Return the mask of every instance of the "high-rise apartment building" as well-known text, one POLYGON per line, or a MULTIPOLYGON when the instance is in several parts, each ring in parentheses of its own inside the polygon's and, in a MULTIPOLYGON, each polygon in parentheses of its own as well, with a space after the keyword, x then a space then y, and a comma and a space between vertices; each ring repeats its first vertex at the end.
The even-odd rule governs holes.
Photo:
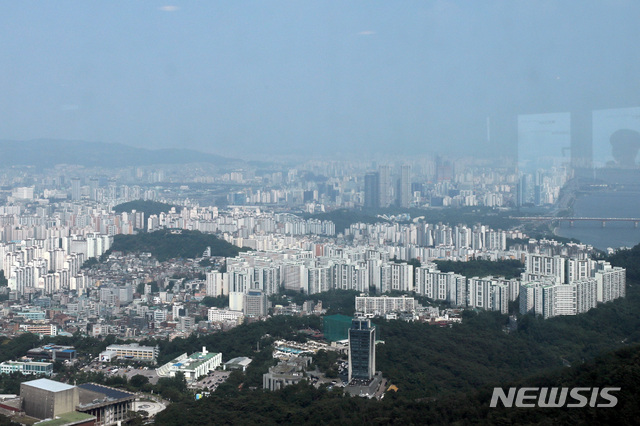
MULTIPOLYGON (((225 294, 225 288, 224 284, 225 274, 218 271, 211 271, 206 273, 206 292, 207 296, 217 297, 225 294)), ((228 288, 226 292, 228 294, 228 288)))
MULTIPOLYGON (((566 259, 559 256, 550 256, 539 254, 528 253, 526 256, 526 260, 525 264, 526 274, 532 274, 536 276, 552 277, 557 284, 563 283, 565 279, 566 275, 565 271, 566 259)), ((523 277, 526 282, 527 278, 523 277)))
POLYGON ((401 173, 400 178, 398 181, 397 202, 399 207, 407 208, 410 206, 411 198, 410 165, 403 165, 401 168, 401 173))
POLYGON ((81 188, 80 179, 78 178, 72 178, 71 181, 71 199, 74 201, 79 201, 81 197, 81 188))
POLYGON ((370 208, 376 208, 380 207, 380 174, 377 172, 373 172, 365 174, 364 203, 365 207, 370 208))
POLYGON ((618 267, 613 267, 607 262, 600 262, 597 266, 598 270, 593 273, 597 284, 597 302, 607 302, 622 297, 626 297, 626 269, 618 267))
POLYGON ((522 314, 531 313, 542 315, 544 319, 556 316, 581 314, 596 306, 596 290, 597 286, 595 278, 586 278, 567 284, 554 284, 550 282, 530 282, 521 285, 519 297, 520 311, 522 314))
POLYGON ((379 174, 379 191, 380 207, 389 207, 392 202, 392 189, 390 173, 390 167, 385 165, 384 166, 379 166, 378 176, 379 174))

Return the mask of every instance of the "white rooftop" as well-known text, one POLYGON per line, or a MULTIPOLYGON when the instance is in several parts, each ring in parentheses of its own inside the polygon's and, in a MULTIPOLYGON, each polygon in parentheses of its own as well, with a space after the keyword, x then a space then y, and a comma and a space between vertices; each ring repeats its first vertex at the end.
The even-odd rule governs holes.
POLYGON ((39 379, 26 382, 23 384, 53 392, 56 392, 68 390, 74 388, 74 386, 59 382, 42 378, 44 379, 39 379))
POLYGON ((230 360, 225 363, 227 365, 231 365, 236 364, 244 366, 249 365, 252 361, 252 359, 247 357, 237 357, 230 360))

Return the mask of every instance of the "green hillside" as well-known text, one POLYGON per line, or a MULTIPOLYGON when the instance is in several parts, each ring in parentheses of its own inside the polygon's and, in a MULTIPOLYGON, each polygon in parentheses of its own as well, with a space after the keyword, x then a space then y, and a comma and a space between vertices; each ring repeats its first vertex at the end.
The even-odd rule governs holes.
POLYGON ((113 208, 116 213, 129 212, 135 210, 138 212, 145 212, 145 219, 152 215, 158 215, 163 212, 166 213, 170 211, 174 207, 178 207, 173 205, 165 203, 152 201, 148 200, 136 200, 128 202, 117 205, 113 208))
POLYGON ((119 251, 127 253, 136 252, 149 252, 160 261, 165 261, 172 258, 195 258, 200 257, 207 247, 211 247, 211 255, 229 257, 237 256, 239 252, 248 250, 237 247, 211 234, 205 234, 198 231, 165 229, 153 232, 130 235, 116 235, 110 251, 119 251))

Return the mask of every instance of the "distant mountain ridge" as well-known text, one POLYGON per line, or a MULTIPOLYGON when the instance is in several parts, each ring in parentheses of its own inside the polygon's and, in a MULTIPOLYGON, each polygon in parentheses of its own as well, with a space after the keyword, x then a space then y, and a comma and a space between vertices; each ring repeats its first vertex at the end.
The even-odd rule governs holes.
POLYGON ((234 159, 187 149, 151 149, 139 148, 117 143, 109 143, 46 139, 38 139, 27 141, 18 141, 0 140, 0 166, 25 165, 30 165, 38 167, 51 167, 57 164, 70 164, 91 167, 116 167, 139 166, 158 164, 172 164, 209 163, 219 165, 241 162, 242 160, 234 159))

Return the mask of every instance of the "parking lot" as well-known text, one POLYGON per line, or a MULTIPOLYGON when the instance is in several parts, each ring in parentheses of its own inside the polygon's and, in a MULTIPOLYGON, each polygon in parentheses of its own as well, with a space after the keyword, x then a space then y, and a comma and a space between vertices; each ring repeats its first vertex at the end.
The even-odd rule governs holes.
POLYGON ((129 366, 112 366, 106 365, 96 362, 95 362, 83 368, 84 371, 100 372, 108 376, 111 375, 117 375, 126 376, 129 381, 134 375, 141 375, 147 377, 150 383, 155 385, 159 378, 156 372, 155 368, 147 367, 147 369, 141 368, 129 368, 129 366))
POLYGON ((158 382, 159 377, 155 369, 146 369, 148 370, 141 369, 137 369, 122 369, 116 374, 124 375, 128 378, 126 379, 129 380, 136 375, 140 375, 144 376, 148 378, 150 383, 154 385, 158 382))
POLYGON ((192 385, 193 388, 200 389, 207 389, 211 391, 215 391, 220 384, 225 382, 228 378, 231 372, 229 371, 214 371, 205 376, 197 382, 192 385))

